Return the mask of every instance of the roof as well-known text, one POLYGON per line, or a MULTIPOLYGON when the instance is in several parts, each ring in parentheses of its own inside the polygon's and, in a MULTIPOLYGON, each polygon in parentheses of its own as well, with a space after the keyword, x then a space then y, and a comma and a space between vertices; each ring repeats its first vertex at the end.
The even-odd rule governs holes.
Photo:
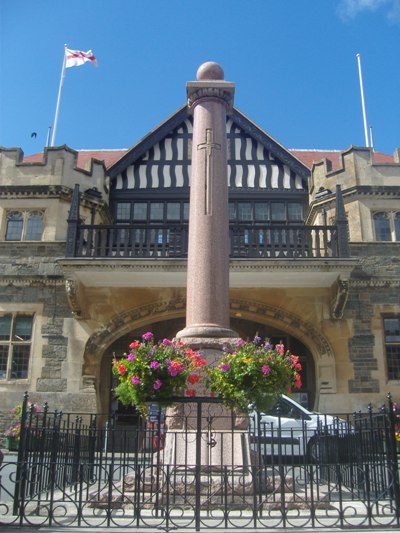
MULTIPOLYGON (((326 159, 331 160, 333 169, 341 168, 341 157, 342 151, 338 150, 299 149, 289 149, 288 151, 299 160, 307 167, 311 170, 313 163, 326 159)), ((126 155, 129 149, 99 149, 97 150, 77 150, 78 154, 77 166, 82 169, 86 168, 91 159, 103 161, 107 169, 117 162, 121 158, 126 155)), ((380 164, 394 163, 394 156, 389 155, 381 152, 374 152, 374 157, 375 163, 380 164)), ((43 162, 44 152, 39 153, 24 157, 24 163, 39 163, 43 162)))
MULTIPOLYGON (((106 168, 109 168, 127 152, 127 149, 100 149, 96 150, 77 150, 78 154, 77 167, 82 169, 86 168, 92 158, 104 162, 106 168)), ((26 163, 39 163, 43 162, 44 152, 39 153, 24 157, 23 162, 26 163)))

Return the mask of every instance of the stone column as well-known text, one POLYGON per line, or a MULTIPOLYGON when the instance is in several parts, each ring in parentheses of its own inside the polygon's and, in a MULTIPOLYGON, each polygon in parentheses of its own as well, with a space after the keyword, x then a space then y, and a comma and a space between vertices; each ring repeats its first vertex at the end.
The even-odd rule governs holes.
POLYGON ((226 122, 226 114, 233 105, 234 84, 224 81, 223 69, 217 63, 208 62, 200 66, 197 72, 197 81, 187 83, 188 106, 193 112, 193 134, 190 201, 186 327, 177 334, 177 338, 225 338, 238 336, 229 326, 229 230, 228 207, 226 122))

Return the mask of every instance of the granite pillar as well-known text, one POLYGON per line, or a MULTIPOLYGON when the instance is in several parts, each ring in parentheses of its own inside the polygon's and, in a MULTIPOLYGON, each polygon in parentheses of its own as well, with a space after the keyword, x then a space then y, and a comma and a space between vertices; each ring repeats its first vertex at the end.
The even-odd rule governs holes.
POLYGON ((222 69, 217 63, 207 62, 200 66, 197 72, 197 80, 187 84, 188 107, 193 113, 193 133, 190 200, 187 291, 186 328, 176 334, 178 338, 226 338, 238 336, 229 326, 229 232, 227 166, 226 115, 233 103, 234 84, 223 80, 224 74, 222 69))

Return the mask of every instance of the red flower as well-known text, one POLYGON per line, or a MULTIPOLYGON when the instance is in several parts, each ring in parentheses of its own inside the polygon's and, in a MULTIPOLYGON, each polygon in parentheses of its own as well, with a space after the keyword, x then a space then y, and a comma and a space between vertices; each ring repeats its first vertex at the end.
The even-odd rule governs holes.
POLYGON ((302 386, 301 378, 300 374, 296 374, 295 378, 295 382, 294 385, 297 389, 300 389, 302 386))
POLYGON ((134 349, 140 347, 140 343, 137 341, 133 341, 129 346, 130 349, 134 349))
POLYGON ((196 391, 193 389, 186 389, 185 394, 186 392, 186 396, 191 397, 195 397, 196 395, 196 391))
POLYGON ((125 365, 121 364, 122 365, 118 365, 118 367, 117 367, 120 374, 124 375, 125 374, 127 370, 125 365))
POLYGON ((197 374, 190 374, 188 378, 188 380, 190 384, 194 384, 198 382, 200 380, 200 376, 197 374))

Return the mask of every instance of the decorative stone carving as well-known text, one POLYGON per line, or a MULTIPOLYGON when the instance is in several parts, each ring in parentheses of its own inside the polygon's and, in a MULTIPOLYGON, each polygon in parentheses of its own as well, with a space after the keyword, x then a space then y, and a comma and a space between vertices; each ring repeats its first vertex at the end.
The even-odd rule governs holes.
POLYGON ((81 313, 82 313, 79 301, 78 289, 78 285, 75 280, 66 279, 65 282, 66 293, 69 304, 73 314, 78 318, 81 318, 81 313))
POLYGON ((336 285, 336 291, 331 303, 331 310, 332 318, 337 319, 342 319, 344 310, 348 297, 349 285, 349 281, 347 280, 338 279, 336 285))

